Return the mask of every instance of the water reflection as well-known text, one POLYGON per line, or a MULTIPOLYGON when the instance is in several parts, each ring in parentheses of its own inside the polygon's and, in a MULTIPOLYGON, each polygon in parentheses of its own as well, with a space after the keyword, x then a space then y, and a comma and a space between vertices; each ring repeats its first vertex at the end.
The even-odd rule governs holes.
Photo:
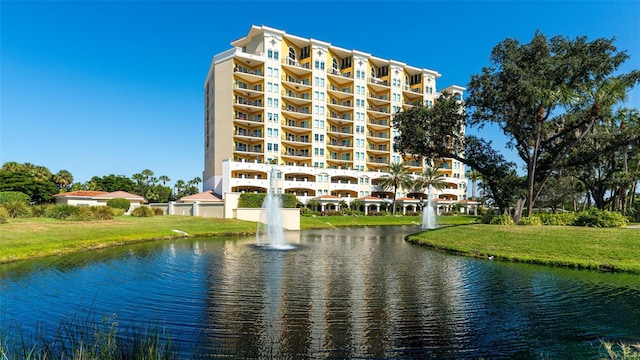
POLYGON ((475 358, 596 357, 600 339, 640 342, 640 281, 637 275, 609 274, 486 261, 447 255, 406 243, 402 238, 418 228, 382 227, 286 233, 288 243, 297 244, 294 251, 267 251, 253 246, 254 238, 190 239, 142 244, 28 263, 5 265, 0 268, 1 310, 28 331, 44 321, 51 325, 83 306, 101 314, 117 313, 120 321, 159 321, 187 352, 196 350, 199 357, 226 355, 241 358, 269 357, 286 358, 475 358))

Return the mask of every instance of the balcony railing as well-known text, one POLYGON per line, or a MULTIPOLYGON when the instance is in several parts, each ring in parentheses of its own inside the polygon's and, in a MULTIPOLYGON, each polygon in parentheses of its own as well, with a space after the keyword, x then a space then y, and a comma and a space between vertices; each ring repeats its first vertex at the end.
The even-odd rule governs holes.
POLYGON ((296 121, 289 119, 287 119, 286 124, 286 126, 301 128, 305 128, 306 129, 310 128, 310 123, 305 121, 296 121))
POLYGON ((311 100, 310 97, 310 93, 298 94, 290 90, 285 90, 287 91, 283 91, 282 94, 288 97, 297 98, 305 100, 311 100))
POLYGON ((257 69, 255 70, 249 69, 243 66, 239 65, 238 65, 234 68, 234 72, 237 72, 249 74, 259 76, 264 76, 263 73, 262 69, 257 69))
POLYGON ((332 140, 331 139, 330 144, 334 146, 351 147, 352 145, 350 141, 342 141, 332 140))
POLYGON ((376 158, 370 157, 368 161, 368 162, 373 163, 381 164, 385 164, 387 163, 387 159, 385 158, 376 158))
POLYGON ((410 91, 416 93, 422 93, 421 91, 421 87, 413 88, 412 89, 410 85, 406 85, 402 88, 406 91, 410 91))
POLYGON ((261 153, 263 152, 261 147, 252 147, 244 145, 236 145, 235 150, 238 151, 254 153, 261 153))
POLYGON ((388 107, 379 107, 369 106, 368 110, 374 111, 382 113, 389 113, 389 111, 388 107))
POLYGON ((297 136, 289 134, 285 136, 285 140, 288 141, 299 142, 306 143, 310 143, 310 140, 308 136, 297 136))
POLYGON ((331 132, 341 133, 348 134, 352 134, 351 130, 352 129, 348 127, 340 128, 335 126, 331 126, 329 130, 331 132))
POLYGON ((369 148, 371 150, 384 151, 388 151, 388 149, 389 149, 387 145, 370 145, 369 148))
POLYGON ((334 75, 341 76, 347 78, 353 78, 352 73, 350 72, 346 72, 342 73, 337 69, 332 68, 329 70, 329 74, 334 75))
POLYGON ((369 77, 368 81, 371 83, 384 86, 388 86, 388 81, 373 77, 369 77))
POLYGON ((385 139, 390 137, 388 135, 387 133, 380 132, 376 133, 372 131, 370 131, 369 134, 370 137, 385 138, 385 139))
POLYGON ((289 156, 308 157, 309 157, 309 151, 307 150, 302 151, 298 150, 291 149, 287 149, 284 154, 289 156))
POLYGON ((262 107, 263 105, 262 100, 250 100, 242 98, 236 98, 236 104, 247 105, 259 107, 262 107))
POLYGON ((258 115, 248 116, 245 114, 235 114, 235 118, 238 120, 248 121, 257 122, 263 122, 262 115, 258 115))
POLYGON ((370 98, 382 100, 389 101, 389 98, 387 94, 379 95, 374 94, 370 92, 369 94, 368 92, 368 97, 370 98))
POLYGON ((236 82, 235 84, 235 88, 240 89, 256 91, 261 92, 263 91, 262 86, 262 84, 258 84, 253 86, 251 86, 243 82, 236 82))
POLYGON ((330 102, 330 103, 334 105, 338 105, 348 107, 352 107, 352 103, 349 99, 349 101, 339 101, 335 99, 332 98, 330 102))
POLYGON ((297 60, 289 58, 285 58, 282 62, 283 64, 297 67, 305 69, 310 69, 310 64, 309 62, 301 64, 297 60))
POLYGON ((383 126, 389 126, 389 124, 388 120, 381 120, 371 119, 371 118, 367 121, 371 124, 383 126))
POLYGON ((237 131, 236 129, 235 135, 243 136, 252 137, 262 138, 263 136, 262 131, 249 131, 242 129, 238 129, 237 131))
POLYGON ((282 108, 282 110, 293 112, 295 112, 305 114, 310 114, 310 109, 307 107, 297 107, 290 105, 283 105, 282 108))
POLYGON ((300 84, 309 86, 310 84, 310 80, 308 79, 303 79, 301 80, 296 78, 289 75, 287 75, 282 77, 283 80, 288 82, 300 84))
POLYGON ((352 94, 351 87, 347 87, 341 88, 337 86, 333 85, 329 85, 329 90, 341 92, 347 93, 352 94))
POLYGON ((330 118, 334 118, 344 120, 351 120, 351 114, 341 114, 334 112, 330 112, 330 118))

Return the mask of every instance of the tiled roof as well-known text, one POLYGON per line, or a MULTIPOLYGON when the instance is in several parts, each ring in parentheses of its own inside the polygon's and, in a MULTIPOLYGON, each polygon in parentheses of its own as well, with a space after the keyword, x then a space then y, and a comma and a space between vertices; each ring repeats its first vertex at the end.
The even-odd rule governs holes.
POLYGON ((94 197, 104 195, 109 193, 102 191, 93 191, 77 190, 79 191, 74 191, 57 194, 53 195, 55 197, 94 197))
POLYGON ((129 199, 144 200, 144 197, 134 194, 129 193, 124 191, 116 191, 109 193, 105 193, 101 195, 96 196, 96 197, 105 198, 122 198, 129 199))
POLYGON ((181 198, 177 201, 222 201, 222 199, 215 194, 213 190, 209 190, 200 193, 187 196, 181 198))

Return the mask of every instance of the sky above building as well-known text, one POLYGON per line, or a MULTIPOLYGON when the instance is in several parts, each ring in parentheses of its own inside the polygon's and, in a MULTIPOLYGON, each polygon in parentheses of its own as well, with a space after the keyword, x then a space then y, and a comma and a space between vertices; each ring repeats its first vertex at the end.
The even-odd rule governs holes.
MULTIPOLYGON (((145 169, 153 170, 155 176, 168 175, 173 182, 201 177, 204 166, 203 83, 213 55, 231 48, 230 42, 245 36, 252 25, 266 25, 300 37, 321 40, 346 49, 354 49, 417 67, 438 71, 443 76, 436 82, 439 89, 453 84, 467 86, 471 76, 490 64, 489 55, 492 48, 507 37, 528 44, 537 29, 548 36, 562 35, 572 38, 578 36, 616 38, 615 45, 632 56, 620 70, 640 69, 640 1, 500 1, 496 2, 374 1, 283 1, 179 1, 97 1, 43 2, 2 0, 0 4, 1 42, 0 101, 0 164, 10 161, 25 162, 46 166, 54 173, 63 169, 70 171, 77 182, 86 182, 92 177, 112 174, 130 176, 145 169)), ((507 140, 499 129, 488 127, 481 130, 469 129, 490 140, 512 160, 517 158, 504 148, 507 140)), ((626 106, 640 108, 640 89, 633 89, 626 106)))

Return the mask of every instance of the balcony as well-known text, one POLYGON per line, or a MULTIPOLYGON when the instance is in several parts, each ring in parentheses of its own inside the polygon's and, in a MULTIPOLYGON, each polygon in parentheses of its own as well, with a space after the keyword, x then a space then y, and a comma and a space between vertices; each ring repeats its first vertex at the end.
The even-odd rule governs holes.
POLYGON ((329 114, 329 118, 331 118, 341 120, 351 121, 351 113, 349 113, 343 114, 334 112, 330 112, 329 114))
POLYGON ((380 151, 389 151, 389 147, 386 145, 375 145, 371 144, 373 145, 369 145, 369 150, 380 151))
POLYGON ((306 143, 310 143, 310 137, 307 135, 299 136, 292 134, 285 134, 287 135, 283 137, 283 141, 291 142, 306 143))
POLYGON ((234 85, 234 88, 240 90, 245 90, 257 92, 263 92, 263 88, 262 84, 250 85, 246 83, 240 81, 236 81, 234 85))
POLYGON ((239 97, 235 99, 235 104, 241 105, 245 105, 257 107, 263 107, 263 103, 261 99, 255 100, 251 100, 244 98, 239 97))
POLYGON ((253 69, 248 68, 244 66, 237 64, 234 69, 234 73, 236 77, 244 80, 248 82, 256 82, 262 80, 264 77, 264 73, 261 68, 253 69))
POLYGON ((369 124, 375 125, 388 127, 389 125, 389 120, 385 119, 377 119, 369 118, 368 121, 369 124))
POLYGON ((340 85, 348 84, 353 82, 353 74, 350 72, 342 72, 342 73, 337 69, 330 69, 327 73, 329 78, 334 82, 340 85))
POLYGON ((373 106, 369 106, 367 109, 368 111, 372 111, 385 114, 390 114, 389 109, 390 108, 386 106, 380 107, 373 106))
POLYGON ((331 84, 326 88, 330 91, 341 92, 341 93, 352 94, 352 89, 349 85, 349 87, 341 87, 331 84))
POLYGON ((251 131, 244 129, 237 129, 234 134, 234 135, 239 136, 251 137, 258 138, 262 138, 263 136, 262 131, 260 130, 255 130, 251 131))
POLYGON ((283 77, 282 75, 282 80, 287 83, 291 83, 296 89, 305 88, 309 88, 311 87, 310 80, 307 78, 301 79, 293 77, 289 75, 284 75, 283 77))
POLYGON ((310 109, 307 105, 307 107, 298 107, 288 104, 284 104, 282 107, 282 111, 292 113, 293 115, 297 115, 296 117, 300 118, 305 117, 310 114, 310 109))
POLYGON ((310 157, 310 151, 308 150, 288 149, 286 149, 283 153, 282 155, 286 156, 301 157, 310 157))
POLYGON ((373 137, 383 139, 388 139, 390 138, 388 133, 386 132, 378 132, 370 131, 369 133, 369 137, 373 137))
POLYGON ((352 134, 351 127, 342 127, 332 126, 329 128, 329 132, 332 132, 346 134, 352 134))
POLYGON ((250 146, 242 144, 238 144, 235 148, 235 151, 253 153, 263 153, 262 147, 260 146, 250 146))
POLYGON ((388 162, 386 157, 369 157, 368 161, 369 163, 378 164, 387 164, 388 162))
POLYGON ((308 121, 297 121, 290 119, 287 118, 285 123, 284 126, 299 128, 306 129, 310 129, 310 122, 308 121))
POLYGON ((349 140, 337 140, 331 139, 330 143, 329 144, 330 146, 349 147, 349 148, 352 147, 352 142, 349 140))
POLYGON ((296 75, 303 75, 311 73, 310 62, 301 63, 297 60, 293 59, 287 57, 281 61, 283 66, 287 71, 294 73, 296 75))
POLYGON ((236 113, 235 116, 235 120, 240 121, 261 122, 259 123, 263 122, 263 119, 261 114, 255 115, 249 115, 242 113, 236 113))

